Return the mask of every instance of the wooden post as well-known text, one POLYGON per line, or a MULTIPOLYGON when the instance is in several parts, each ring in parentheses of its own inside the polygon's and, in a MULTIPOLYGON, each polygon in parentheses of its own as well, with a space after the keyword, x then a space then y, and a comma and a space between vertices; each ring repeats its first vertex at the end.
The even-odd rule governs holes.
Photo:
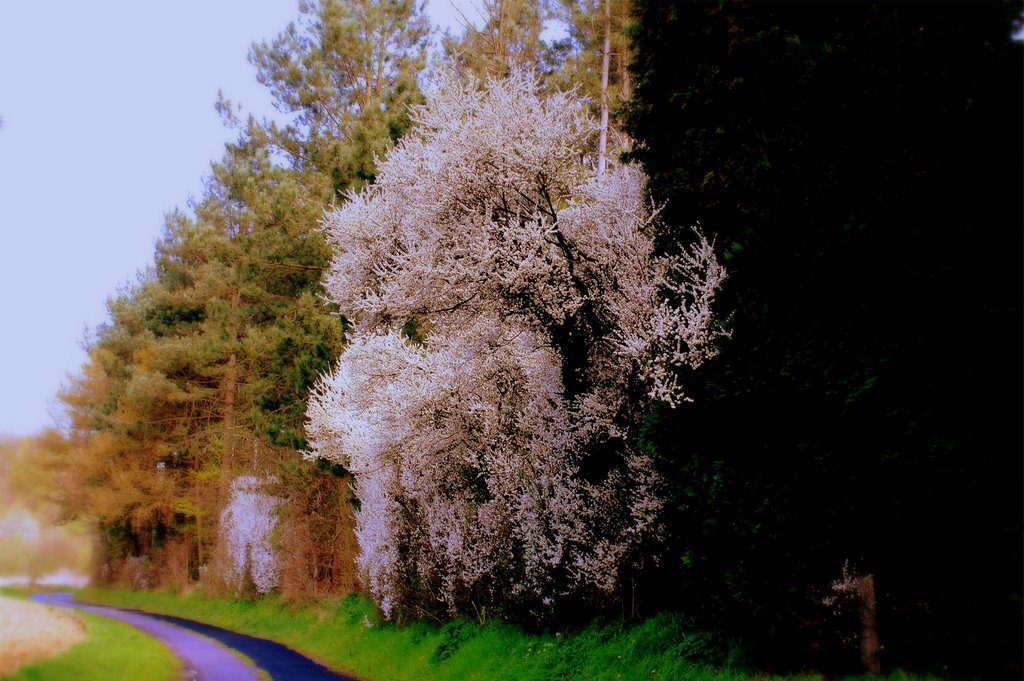
POLYGON ((862 629, 860 639, 861 661, 866 672, 873 675, 879 675, 881 671, 880 652, 881 648, 877 625, 877 601, 874 576, 869 574, 858 579, 858 607, 862 629))

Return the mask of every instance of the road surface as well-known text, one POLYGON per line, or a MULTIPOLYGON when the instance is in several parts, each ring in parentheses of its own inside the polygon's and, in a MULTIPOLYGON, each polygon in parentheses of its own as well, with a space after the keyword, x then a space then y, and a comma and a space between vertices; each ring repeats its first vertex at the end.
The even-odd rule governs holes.
POLYGON ((34 600, 54 605, 79 609, 120 620, 132 625, 164 642, 182 660, 187 677, 200 681, 258 681, 258 669, 264 671, 275 681, 356 681, 350 677, 340 675, 285 646, 268 640, 241 634, 218 627, 186 619, 134 610, 80 603, 76 602, 69 593, 47 593, 34 596, 34 600), (256 666, 247 662, 230 651, 237 651, 248 657, 256 666))

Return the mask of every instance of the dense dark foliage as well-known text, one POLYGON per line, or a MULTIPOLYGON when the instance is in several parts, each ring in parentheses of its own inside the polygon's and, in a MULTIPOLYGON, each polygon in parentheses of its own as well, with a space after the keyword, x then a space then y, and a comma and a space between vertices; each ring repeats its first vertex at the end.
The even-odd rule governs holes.
POLYGON ((720 304, 733 334, 720 356, 699 372, 694 404, 650 416, 646 436, 674 480, 674 559, 666 563, 666 593, 699 620, 749 644, 756 660, 779 667, 839 668, 857 663, 856 649, 842 644, 843 634, 856 635, 856 612, 845 619, 819 604, 843 566, 877 576, 884 664, 960 674, 1019 675, 1021 632, 1021 265, 1022 243, 1021 44, 1010 39, 1017 3, 730 3, 638 1, 634 31, 636 91, 628 119, 656 199, 667 202, 666 225, 700 224, 716 239, 730 272, 720 304))

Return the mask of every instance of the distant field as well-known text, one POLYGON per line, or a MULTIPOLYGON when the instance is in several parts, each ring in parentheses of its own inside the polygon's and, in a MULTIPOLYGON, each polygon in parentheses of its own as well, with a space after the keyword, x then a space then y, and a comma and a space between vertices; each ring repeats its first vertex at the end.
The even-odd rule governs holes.
MULTIPOLYGON (((88 613, 70 612, 16 598, 0 596, 0 681, 109 681, 120 679, 135 681, 174 681, 179 678, 180 664, 166 646, 126 624, 88 613)), ((13 589, 6 592, 23 595, 13 589)))
POLYGON ((87 629, 81 619, 72 613, 24 600, 0 596, 0 676, 5 676, 26 665, 40 659, 57 655, 87 637, 87 629))
POLYGON ((81 588, 87 585, 90 581, 87 575, 65 568, 61 568, 50 573, 35 577, 23 574, 0 574, 0 588, 7 587, 15 587, 24 588, 35 587, 58 588, 62 587, 75 588, 81 588))

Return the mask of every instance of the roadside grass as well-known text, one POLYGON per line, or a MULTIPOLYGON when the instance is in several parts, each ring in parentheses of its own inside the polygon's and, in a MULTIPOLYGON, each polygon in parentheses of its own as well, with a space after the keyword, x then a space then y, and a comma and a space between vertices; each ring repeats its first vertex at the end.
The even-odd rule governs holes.
MULTIPOLYGON (((664 616, 630 628, 619 623, 597 624, 581 631, 558 634, 529 634, 514 626, 494 622, 481 625, 461 619, 442 626, 420 621, 403 626, 381 622, 370 600, 355 596, 322 600, 312 604, 295 605, 273 595, 257 601, 205 597, 201 592, 180 596, 164 592, 138 592, 89 588, 77 593, 81 600, 129 607, 196 619, 245 633, 281 642, 334 668, 368 681, 399 680, 436 681, 532 681, 600 679, 635 681, 661 678, 698 681, 730 681, 748 678, 741 670, 720 669, 686 655, 685 636, 653 636, 654 630, 667 628, 664 616)), ((671 631, 677 633, 679 623, 672 621, 671 631)))
MULTIPOLYGON (((616 621, 597 622, 583 629, 552 634, 529 634, 514 626, 493 622, 480 625, 470 620, 457 620, 441 626, 422 621, 402 626, 380 621, 372 602, 363 597, 353 596, 321 600, 308 605, 290 604, 273 595, 257 601, 206 597, 199 591, 187 595, 88 588, 77 593, 80 600, 136 608, 194 619, 283 643, 333 668, 365 681, 538 681, 608 680, 741 681, 756 677, 760 681, 769 681, 775 677, 750 671, 730 658, 718 659, 707 633, 687 631, 683 619, 666 613, 632 626, 616 621)), ((926 677, 897 673, 890 676, 890 681, 929 681, 926 677)), ((820 681, 820 676, 787 676, 786 681, 820 681)))
MULTIPOLYGON (((180 678, 180 664, 166 646, 126 624, 93 614, 75 611, 86 625, 88 634, 87 638, 56 657, 40 660, 3 677, 1 681, 109 681, 113 679, 131 679, 135 681, 175 681, 180 678)), ((4 590, 7 595, 26 596, 26 591, 4 590)))

